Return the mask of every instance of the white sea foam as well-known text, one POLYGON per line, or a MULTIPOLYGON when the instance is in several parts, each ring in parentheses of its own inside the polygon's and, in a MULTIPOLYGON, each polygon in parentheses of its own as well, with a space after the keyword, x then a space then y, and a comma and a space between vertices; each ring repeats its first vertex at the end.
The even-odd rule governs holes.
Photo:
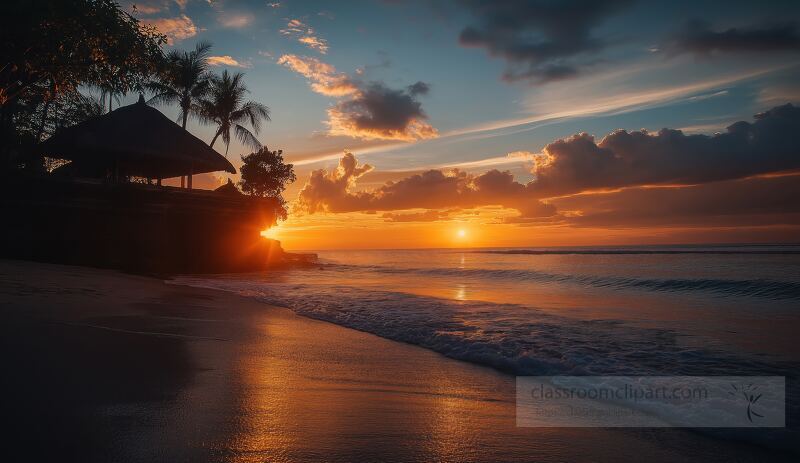
MULTIPOLYGON (((722 326, 729 316, 742 317, 800 326, 796 303, 800 298, 800 261, 796 254, 756 253, 679 253, 547 254, 475 254, 446 251, 378 251, 349 254, 324 253, 321 268, 248 275, 192 276, 177 277, 172 283, 224 290, 289 308, 299 314, 430 349, 455 359, 480 364, 515 375, 698 375, 702 376, 761 375, 787 376, 787 423, 792 427, 799 404, 795 377, 799 364, 797 358, 770 357, 764 353, 724 345, 701 337, 700 333, 708 331, 772 342, 762 331, 753 331, 747 322, 722 326), (537 307, 535 303, 550 294, 579 301, 576 311, 586 304, 622 303, 624 310, 598 310, 598 316, 586 318, 559 315, 570 310, 537 307), (444 294, 460 286, 491 297, 490 301, 444 294), (648 314, 663 316, 667 315, 663 323, 637 323, 648 314), (670 316, 672 305, 681 306, 683 319, 677 325, 670 316), (620 317, 603 317, 603 313, 614 313, 620 317)), ((791 445, 796 440, 780 433, 750 434, 736 436, 791 445)))

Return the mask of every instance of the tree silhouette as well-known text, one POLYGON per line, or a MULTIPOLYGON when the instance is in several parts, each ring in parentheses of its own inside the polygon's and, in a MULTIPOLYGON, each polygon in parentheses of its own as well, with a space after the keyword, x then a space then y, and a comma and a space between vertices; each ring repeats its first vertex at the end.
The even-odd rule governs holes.
POLYGON ((147 88, 155 94, 149 101, 155 104, 178 104, 180 108, 179 118, 182 122, 182 126, 185 130, 190 114, 198 114, 200 101, 209 93, 211 77, 208 70, 209 66, 207 61, 211 48, 211 44, 207 42, 199 42, 193 51, 185 51, 173 50, 168 53, 165 66, 156 80, 148 83, 147 88))
POLYGON ((276 198, 280 202, 282 210, 278 212, 278 217, 284 220, 287 216, 284 200, 282 194, 288 183, 294 182, 296 178, 292 164, 285 164, 282 155, 282 150, 270 151, 266 146, 259 150, 242 157, 243 164, 240 170, 241 178, 239 185, 244 193, 256 196, 276 198))
POLYGON ((252 101, 245 101, 245 96, 249 91, 243 82, 244 73, 229 74, 226 69, 220 77, 211 77, 211 84, 208 98, 203 100, 200 105, 200 114, 204 120, 214 123, 218 127, 210 144, 212 148, 220 135, 226 146, 226 156, 230 144, 232 131, 240 142, 255 149, 261 149, 262 145, 251 131, 244 126, 249 123, 256 135, 260 132, 262 120, 270 121, 269 108, 262 104, 252 101))

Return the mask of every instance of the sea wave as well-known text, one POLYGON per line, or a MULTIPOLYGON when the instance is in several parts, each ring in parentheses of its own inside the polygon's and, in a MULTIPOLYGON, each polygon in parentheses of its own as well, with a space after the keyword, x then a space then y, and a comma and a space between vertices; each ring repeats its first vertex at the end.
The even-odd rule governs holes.
MULTIPOLYGON (((177 277, 172 283, 228 291, 273 305, 286 307, 301 315, 429 349, 451 358, 485 366, 513 375, 528 376, 586 375, 721 376, 772 375, 787 377, 787 425, 796 426, 796 411, 800 409, 800 389, 796 386, 799 363, 724 349, 718 346, 687 341, 686 335, 669 329, 644 327, 614 320, 585 320, 566 317, 525 305, 480 301, 459 301, 397 291, 376 290, 342 283, 289 283, 273 277, 241 276, 177 277)), ((487 270, 503 277, 529 277, 562 279, 568 276, 526 271, 427 268, 419 269, 328 264, 345 272, 412 272, 426 274, 457 272, 459 277, 474 273, 485 279, 487 270)), ((722 433, 722 437, 752 440, 792 450, 796 433, 751 433, 745 435, 722 433)), ((746 291, 750 294, 791 294, 798 288, 771 287, 760 282, 746 291)), ((642 281, 623 282, 606 277, 606 283, 660 286, 642 281)), ((688 284, 671 281, 664 290, 675 290, 688 284)), ((709 284, 695 281, 687 286, 695 290, 709 284)), ((585 284, 600 284, 600 281, 579 279, 596 277, 575 277, 585 284)), ((724 284, 710 283, 717 288, 741 284, 728 281, 724 284)))
POLYGON ((698 255, 800 255, 800 248, 793 246, 789 247, 771 248, 771 247, 740 249, 711 249, 707 248, 701 249, 520 249, 498 250, 474 250, 469 253, 480 254, 521 255, 680 255, 685 254, 698 255))
POLYGON ((780 300, 800 299, 800 282, 762 279, 665 278, 642 278, 608 275, 561 274, 521 269, 481 269, 442 267, 418 268, 378 266, 355 266, 339 264, 328 264, 330 268, 346 271, 364 271, 388 274, 409 274, 427 276, 453 277, 463 279, 495 279, 519 281, 531 281, 543 283, 569 283, 603 288, 620 289, 631 289, 661 292, 704 292, 722 296, 751 297, 780 300))
POLYGON ((637 327, 611 320, 579 320, 553 315, 531 307, 478 301, 456 301, 399 292, 367 290, 348 286, 308 284, 283 284, 227 278, 209 278, 179 277, 174 283, 229 291, 275 305, 287 307, 302 315, 427 348, 456 359, 484 365, 516 375, 702 375, 787 374, 787 367, 724 352, 697 348, 681 342, 680 335, 670 330, 637 327))

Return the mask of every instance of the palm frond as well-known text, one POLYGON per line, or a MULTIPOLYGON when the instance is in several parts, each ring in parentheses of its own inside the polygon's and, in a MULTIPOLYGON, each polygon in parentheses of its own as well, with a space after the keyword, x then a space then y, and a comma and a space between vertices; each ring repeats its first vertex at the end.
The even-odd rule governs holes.
POLYGON ((247 119, 257 135, 260 132, 262 120, 270 121, 270 111, 268 107, 260 103, 252 101, 248 101, 238 110, 231 114, 231 119, 234 121, 239 121, 243 119, 247 119))
POLYGON ((170 87, 160 82, 154 82, 149 82, 145 85, 145 89, 154 95, 148 100, 148 104, 171 104, 179 100, 179 95, 170 87))
POLYGON ((212 46, 211 42, 205 41, 201 41, 196 44, 195 48, 194 53, 195 58, 199 61, 205 61, 209 56, 212 46))
POLYGON ((256 137, 248 130, 244 127, 236 123, 235 128, 235 134, 237 139, 243 144, 252 148, 256 150, 261 149, 262 145, 256 137))

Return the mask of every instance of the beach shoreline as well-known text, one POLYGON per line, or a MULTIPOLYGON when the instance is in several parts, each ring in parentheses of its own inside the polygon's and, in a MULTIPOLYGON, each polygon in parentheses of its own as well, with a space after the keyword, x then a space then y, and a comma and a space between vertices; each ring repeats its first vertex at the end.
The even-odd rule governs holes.
POLYGON ((9 439, 28 461, 57 458, 63 461, 383 461, 615 461, 633 458, 660 461, 755 460, 780 457, 762 448, 699 436, 683 430, 633 430, 516 428, 514 418, 514 378, 490 369, 447 358, 432 351, 294 314, 289 310, 220 291, 168 284, 159 279, 88 268, 3 260, 0 264, 0 305, 3 311, 3 350, 9 379, 4 396, 16 426, 9 439))

